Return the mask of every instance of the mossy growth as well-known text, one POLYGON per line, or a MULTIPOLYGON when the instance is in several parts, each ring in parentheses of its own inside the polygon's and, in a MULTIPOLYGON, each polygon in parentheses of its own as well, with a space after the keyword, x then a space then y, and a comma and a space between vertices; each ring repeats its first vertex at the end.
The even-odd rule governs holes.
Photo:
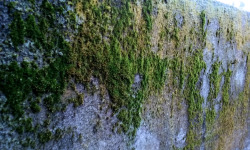
POLYGON ((198 51, 194 52, 194 56, 192 58, 192 62, 191 62, 189 70, 187 70, 188 72, 187 86, 186 89, 187 89, 186 94, 189 106, 188 110, 189 114, 189 117, 191 120, 197 117, 197 116, 201 110, 201 105, 203 101, 199 93, 199 91, 196 87, 196 83, 198 82, 200 73, 202 70, 206 68, 206 65, 203 59, 202 51, 200 50, 196 50, 198 51))
POLYGON ((234 32, 236 32, 232 29, 234 29, 233 25, 232 23, 230 28, 228 27, 226 32, 227 40, 228 41, 232 42, 233 38, 234 40, 235 34, 234 32))
MULTIPOLYGON (((236 124, 236 119, 238 123, 239 121, 236 117, 235 118, 237 110, 235 109, 239 106, 236 104, 240 102, 233 101, 229 96, 230 92, 229 90, 230 86, 230 79, 232 72, 229 68, 226 72, 224 72, 220 75, 217 74, 217 78, 218 77, 224 76, 224 83, 222 87, 222 101, 221 99, 222 106, 221 110, 216 115, 213 105, 211 106, 213 109, 208 110, 206 113, 206 118, 207 134, 210 136, 206 136, 210 138, 211 139, 206 139, 212 142, 213 142, 213 140, 217 135, 218 139, 218 145, 211 145, 216 149, 226 149, 225 140, 228 138, 234 138, 232 137, 231 137, 236 124), (215 120, 215 118, 217 115, 219 119, 215 120), (216 124, 218 128, 213 128, 216 124)), ((214 70, 210 75, 216 77, 216 74, 214 73, 213 72, 218 72, 216 68, 219 68, 220 64, 220 63, 216 62, 218 63, 213 64, 212 68, 214 68, 214 70)), ((210 98, 215 98, 212 93, 214 93, 214 89, 210 88, 210 95, 209 93, 210 98)), ((211 80, 210 82, 213 81, 217 81, 215 80, 211 80)), ((214 83, 216 82, 211 82, 214 83)))
POLYGON ((69 65, 68 62, 68 55, 70 47, 68 43, 64 39, 64 34, 59 32, 62 31, 62 27, 55 25, 59 23, 54 20, 56 15, 60 16, 57 9, 48 1, 43 1, 42 6, 38 5, 37 9, 41 11, 41 15, 32 14, 22 15, 22 12, 13 12, 13 20, 10 26, 10 37, 14 47, 19 48, 24 42, 24 40, 29 40, 35 43, 36 48, 44 53, 44 60, 52 60, 43 63, 46 65, 42 68, 39 68, 36 62, 29 62, 25 61, 16 63, 15 60, 8 65, 0 65, 0 91, 6 96, 7 100, 4 105, 6 108, 0 113, 13 115, 13 129, 20 134, 30 132, 26 137, 37 135, 37 131, 44 127, 37 126, 37 128, 33 128, 34 121, 26 117, 30 112, 35 113, 39 113, 41 109, 40 105, 44 104, 51 113, 62 109, 63 105, 60 100, 68 79, 67 73, 69 65), (50 98, 46 98, 42 101, 39 97, 43 97, 44 94, 48 94, 50 98), (59 51, 64 55, 56 55, 56 51, 59 51), (44 10, 55 13, 53 14, 47 14, 44 10), (23 19, 24 16, 28 16, 23 19), (53 59, 49 58, 53 56, 53 59), (54 15, 54 17, 49 16, 54 15))
POLYGON ((212 64, 212 68, 211 66, 212 71, 210 75, 209 74, 210 84, 209 82, 210 88, 208 98, 208 108, 209 108, 206 112, 206 124, 207 132, 212 129, 213 123, 214 125, 216 115, 214 107, 214 99, 216 99, 218 95, 220 88, 220 83, 222 75, 220 74, 219 73, 219 69, 221 65, 221 62, 215 62, 216 63, 212 64))
MULTIPOLYGON (((120 122, 117 126, 119 130, 131 135, 135 134, 136 130, 139 126, 141 121, 141 106, 145 98, 152 92, 160 91, 164 85, 166 77, 166 71, 168 64, 167 59, 162 59, 148 49, 141 48, 139 42, 144 43, 148 43, 147 32, 142 33, 145 35, 143 41, 139 41, 141 40, 138 32, 134 30, 135 22, 133 22, 134 17, 131 12, 130 1, 122 1, 122 2, 118 9, 114 4, 106 2, 95 5, 88 2, 88 8, 82 10, 86 16, 87 20, 79 30, 79 34, 76 38, 71 52, 70 63, 74 65, 69 70, 70 75, 78 82, 87 84, 91 77, 93 76, 98 78, 102 84, 104 84, 108 91, 112 102, 111 107, 114 113, 118 113, 118 118, 120 122), (142 77, 141 89, 133 96, 132 86, 135 74, 140 74, 142 77), (114 28, 111 32, 105 29, 110 26, 114 28), (108 38, 108 42, 102 39, 104 35, 108 38), (111 11, 106 11, 106 7, 110 7, 111 11), (106 21, 110 19, 103 16, 111 16, 110 21, 106 21), (99 12, 103 12, 102 16, 99 15, 99 12)), ((140 44, 144 46, 145 44, 140 44)))
POLYGON ((0 90, 6 95, 7 99, 7 106, 10 107, 9 111, 16 117, 21 117, 24 113, 24 107, 23 103, 27 97, 31 92, 38 96, 49 91, 53 93, 53 100, 44 100, 48 107, 56 103, 60 98, 59 94, 62 94, 65 84, 66 68, 68 67, 63 64, 62 65, 63 59, 59 59, 53 63, 47 68, 40 70, 31 66, 30 63, 24 61, 20 67, 16 62, 12 62, 9 66, 1 66, 1 73, 0 78, 2 82, 0 84, 0 90))
POLYGON ((25 29, 25 24, 22 18, 21 13, 17 12, 16 11, 13 15, 13 19, 12 23, 11 23, 9 28, 10 30, 10 36, 14 47, 16 47, 24 43, 25 29))
POLYGON ((177 21, 175 17, 174 18, 174 27, 171 37, 175 42, 175 48, 179 48, 177 47, 181 44, 179 43, 180 41, 180 34, 179 33, 180 29, 179 29, 177 21))
POLYGON ((224 83, 222 89, 222 109, 220 112, 219 121, 220 127, 218 133, 218 134, 220 137, 218 149, 223 149, 227 146, 225 146, 225 141, 223 140, 227 137, 224 135, 231 136, 235 126, 234 118, 236 109, 235 105, 233 101, 230 101, 231 98, 229 97, 230 93, 230 81, 232 73, 232 72, 228 67, 228 69, 227 71, 223 73, 224 77, 224 83))
POLYGON ((201 21, 201 26, 203 33, 205 31, 206 17, 205 11, 203 10, 200 15, 201 21))
POLYGON ((45 105, 50 112, 53 112, 58 111, 56 105, 57 104, 59 103, 60 98, 57 98, 57 95, 53 95, 55 94, 51 95, 45 98, 43 101, 45 105))
POLYGON ((35 149, 35 143, 36 145, 35 141, 29 138, 26 138, 26 139, 22 141, 22 146, 25 147, 32 147, 30 148, 35 149))
POLYGON ((26 27, 25 33, 26 37, 31 39, 36 43, 37 47, 39 47, 38 42, 39 44, 39 40, 42 40, 41 33, 38 26, 36 22, 35 16, 34 15, 30 15, 26 18, 25 23, 25 29, 26 27))
POLYGON ((41 109, 39 105, 40 102, 41 104, 41 99, 39 98, 34 99, 36 100, 33 99, 31 100, 30 105, 30 109, 31 109, 33 113, 37 113, 41 111, 41 109))
POLYGON ((210 130, 215 121, 216 113, 213 105, 211 109, 211 107, 207 110, 206 111, 206 124, 207 130, 210 130))
POLYGON ((32 119, 30 118, 26 118, 28 119, 23 119, 19 120, 19 121, 21 125, 19 126, 17 126, 16 131, 21 134, 22 133, 27 132, 31 132, 33 130, 32 119))
POLYGON ((201 144, 201 137, 200 133, 202 122, 203 122, 202 117, 202 107, 203 99, 201 96, 199 91, 196 86, 197 82, 198 82, 201 71, 206 68, 206 64, 203 60, 203 55, 201 50, 197 50, 190 59, 191 59, 187 72, 188 76, 185 94, 186 100, 187 98, 188 108, 189 128, 189 130, 187 136, 187 143, 188 145, 184 148, 187 149, 194 149, 201 144))
POLYGON ((16 5, 16 2, 14 1, 10 2, 8 4, 8 10, 10 11, 14 9, 16 5))
POLYGON ((54 135, 54 139, 56 140, 60 140, 64 135, 64 130, 59 128, 57 128, 54 135))
POLYGON ((38 133, 38 138, 41 143, 46 143, 52 139, 53 137, 52 132, 49 130, 48 130, 38 133))
POLYGON ((229 68, 228 71, 224 73, 224 83, 222 91, 222 98, 223 106, 227 106, 229 103, 229 94, 230 84, 230 80, 232 73, 232 72, 229 68))
POLYGON ((179 88, 180 89, 182 89, 184 84, 185 76, 186 76, 185 71, 184 61, 179 59, 181 58, 177 56, 175 56, 170 62, 170 68, 172 72, 174 78, 173 81, 173 85, 179 88))
POLYGON ((36 1, 37 0, 28 0, 30 3, 34 5, 36 1))
POLYGON ((211 98, 216 98, 219 92, 220 87, 221 75, 219 74, 219 70, 221 63, 222 62, 217 62, 213 64, 212 67, 212 72, 209 76, 210 82, 210 92, 209 96, 211 96, 208 98, 213 99, 211 98))
POLYGON ((43 126, 46 128, 48 128, 51 123, 51 119, 49 118, 45 119, 43 122, 43 126))
POLYGON ((152 0, 144 0, 143 6, 142 13, 145 19, 146 25, 147 30, 150 31, 152 30, 152 12, 153 8, 152 4, 152 0))
POLYGON ((179 34, 179 28, 177 27, 175 27, 173 33, 172 37, 175 41, 176 42, 175 47, 177 48, 179 45, 179 39, 180 41, 179 34))
MULTIPOLYGON (((111 108, 119 120, 117 127, 120 132, 128 133, 135 137, 136 129, 140 126, 141 120, 142 105, 144 101, 150 94, 160 92, 163 88, 167 77, 166 74, 168 67, 172 70, 176 87, 182 90, 185 82, 185 87, 183 92, 188 104, 189 126, 189 131, 187 135, 187 145, 186 149, 195 149, 200 143, 200 129, 202 121, 202 109, 201 105, 203 101, 197 86, 199 79, 200 72, 206 67, 203 58, 201 50, 194 50, 191 43, 189 48, 191 55, 188 61, 180 59, 181 55, 175 56, 171 61, 150 51, 150 36, 149 32, 152 31, 152 13, 153 8, 151 0, 144 0, 142 13, 144 20, 141 24, 137 26, 131 7, 132 0, 123 0, 118 5, 116 1, 81 1, 83 7, 82 11, 85 21, 79 28, 78 33, 73 39, 71 47, 64 40, 64 35, 60 32, 64 31, 57 25, 55 20, 58 14, 62 13, 62 7, 58 8, 47 0, 43 0, 39 9, 41 10, 41 16, 31 14, 23 21, 21 15, 13 20, 11 33, 12 41, 17 46, 23 44, 19 40, 19 36, 34 41, 37 48, 44 52, 44 60, 48 59, 46 67, 39 69, 30 63, 24 62, 20 65, 14 62, 7 66, 1 66, 0 73, 0 89, 6 96, 8 100, 6 106, 11 108, 7 111, 12 113, 17 119, 23 117, 26 109, 23 104, 25 100, 31 96, 30 107, 32 112, 36 113, 40 111, 40 103, 45 105, 49 112, 54 112, 61 109, 60 105, 61 101, 60 99, 69 78, 86 85, 87 88, 91 77, 97 77, 108 91, 111 99, 111 108), (141 84, 141 89, 135 92, 131 90, 136 73, 140 75, 142 79, 141 84), (16 22, 23 22, 24 24, 23 30, 24 35, 20 36, 17 31, 16 22), (40 97, 45 94, 48 96, 41 102, 36 101, 36 97, 40 97), (62 50, 63 56, 57 56, 55 50, 62 50)), ((219 88, 220 76, 218 72, 219 68, 219 64, 213 64, 213 71, 210 77, 213 92, 211 97, 216 97, 219 88)), ((38 137, 41 143, 45 143, 52 139, 52 135, 51 131, 47 130, 38 134, 38 137)), ((204 11, 200 14, 201 22, 201 30, 203 42, 206 37, 206 16, 204 11)), ((181 31, 176 26, 171 34, 176 42, 176 48, 180 43, 181 31)), ((71 28, 75 29, 76 15, 71 11, 67 13, 71 28)), ((79 94, 73 101, 75 107, 82 105, 84 101, 84 95, 79 94)), ((208 109, 206 120, 211 123, 215 116, 215 109, 208 109)), ((226 84, 224 84, 224 94, 223 103, 227 105, 229 96, 226 91, 230 90, 226 84)), ((55 139, 59 139, 63 136, 61 129, 57 129, 55 135, 55 139)), ((49 127, 49 120, 44 123, 45 128, 49 127)), ((33 124, 29 121, 25 121, 28 127, 33 124)), ((20 132, 26 132, 26 128, 21 128, 20 132)), ((161 37, 167 36, 164 32, 161 37)), ((169 35, 169 29, 165 32, 169 35)))
POLYGON ((72 98, 68 101, 71 103, 73 103, 73 106, 76 107, 77 107, 83 104, 84 102, 84 93, 80 94, 79 94, 75 97, 77 98, 72 98))
POLYGON ((201 28, 202 42, 205 42, 207 34, 207 30, 205 29, 206 23, 206 14, 204 10, 203 10, 200 15, 201 21, 201 28))
POLYGON ((51 3, 47 0, 43 0, 41 5, 40 8, 41 6, 41 11, 44 16, 48 21, 49 24, 53 26, 54 24, 54 22, 56 18, 56 10, 53 5, 52 3, 51 3))

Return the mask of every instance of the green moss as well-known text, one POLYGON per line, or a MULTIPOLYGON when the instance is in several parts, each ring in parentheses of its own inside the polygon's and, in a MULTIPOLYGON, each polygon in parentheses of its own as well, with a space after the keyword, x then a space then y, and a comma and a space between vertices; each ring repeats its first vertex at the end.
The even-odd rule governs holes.
POLYGON ((47 0, 43 0, 43 1, 40 7, 41 7, 41 11, 50 24, 50 25, 54 25, 54 21, 56 18, 55 9, 53 5, 47 0))
MULTIPOLYGON (((229 92, 230 86, 230 79, 232 72, 230 69, 220 75, 218 73, 218 69, 220 65, 220 63, 216 62, 218 63, 213 64, 214 71, 210 74, 210 77, 213 78, 213 79, 210 79, 210 84, 214 85, 213 87, 217 84, 214 83, 216 83, 214 79, 221 78, 221 76, 224 76, 224 83, 222 87, 222 107, 220 111, 216 114, 213 109, 208 110, 206 113, 206 118, 207 134, 209 135, 207 139, 208 140, 212 142, 213 145, 213 141, 215 137, 219 137, 218 144, 218 149, 224 149, 227 147, 225 141, 225 139, 229 138, 233 138, 232 133, 234 130, 237 121, 237 125, 240 125, 241 120, 237 120, 242 117, 236 118, 237 111, 240 112, 240 109, 236 110, 238 106, 239 101, 230 101, 231 98, 229 96, 230 90, 229 92), (214 120, 216 116, 218 116, 218 120, 214 120), (215 129, 214 126, 215 122, 217 126, 215 129)), ((216 98, 216 95, 212 95, 215 93, 214 87, 213 89, 211 86, 210 90, 209 99, 207 99, 211 101, 212 106, 209 106, 214 108, 211 97, 212 98, 216 98)))
POLYGON ((185 70, 184 61, 179 59, 181 58, 177 56, 176 56, 171 60, 171 64, 170 69, 172 70, 173 76, 174 77, 173 84, 174 86, 178 86, 180 90, 181 89, 183 88, 183 86, 185 78, 185 70))
POLYGON ((152 4, 152 0, 144 0, 142 11, 142 13, 144 17, 146 23, 146 27, 148 31, 151 31, 152 29, 152 12, 153 8, 152 4))
POLYGON ((203 10, 200 15, 201 21, 201 26, 203 31, 205 31, 206 17, 205 11, 203 10))
POLYGON ((187 149, 194 149, 201 144, 201 137, 200 133, 202 122, 203 122, 202 117, 202 107, 203 99, 200 94, 199 89, 197 89, 196 85, 199 79, 200 73, 206 66, 205 62, 203 60, 202 50, 196 50, 190 60, 191 60, 187 71, 188 75, 187 84, 185 88, 186 89, 185 94, 187 100, 188 106, 189 129, 189 131, 187 135, 187 143, 188 145, 184 148, 187 149))
POLYGON ((74 12, 70 11, 68 11, 69 19, 69 21, 73 30, 74 29, 76 28, 76 16, 74 12))
POLYGON ((214 104, 214 99, 216 99, 218 95, 220 87, 221 75, 219 73, 219 69, 221 65, 221 63, 219 62, 215 62, 212 66, 212 71, 210 75, 209 74, 210 84, 209 83, 210 87, 208 98, 208 108, 210 108, 210 109, 206 111, 206 124, 207 132, 209 132, 212 128, 216 114, 215 115, 214 104))
MULTIPOLYGON (((105 85, 110 95, 112 102, 112 108, 114 113, 118 113, 118 119, 120 120, 119 131, 134 133, 140 124, 141 118, 140 114, 143 101, 150 93, 160 91, 164 85, 166 78, 167 59, 161 59, 149 50, 149 46, 147 49, 138 48, 138 33, 133 30, 134 23, 130 21, 134 18, 130 10, 130 2, 124 1, 120 7, 118 8, 111 6, 112 12, 110 12, 112 17, 110 23, 107 21, 103 22, 103 18, 98 15, 101 10, 102 13, 102 5, 109 5, 108 3, 104 3, 99 7, 93 5, 85 11, 88 20, 80 31, 75 41, 77 42, 74 46, 71 53, 71 63, 74 64, 70 70, 70 75, 75 78, 77 82, 87 83, 92 75, 100 79, 101 83, 105 85), (143 79, 141 84, 143 88, 135 94, 131 90, 135 74, 140 74, 143 79), (112 33, 107 36, 110 42, 106 42, 101 39, 100 35, 105 34, 105 30, 101 29, 106 26, 110 26, 114 27, 112 33), (147 51, 146 55, 141 55, 141 53, 147 51), (96 24, 96 22, 101 22, 104 24, 96 24), (135 50, 136 48, 140 49, 137 53, 135 50), (123 112, 130 112, 126 114, 123 112), (88 43, 87 45, 83 43, 88 43)), ((146 44, 148 39, 144 36, 146 44)))
POLYGON ((132 124, 130 122, 132 121, 130 115, 127 110, 121 110, 117 117, 118 119, 122 121, 122 124, 120 125, 123 130, 124 133, 125 131, 125 133, 129 130, 129 126, 127 125, 132 124))
POLYGON ((233 25, 232 24, 230 28, 227 28, 227 36, 226 34, 227 38, 228 39, 226 40, 231 42, 235 36, 235 34, 233 29, 234 29, 233 25))
POLYGON ((180 39, 179 34, 179 28, 177 27, 177 23, 175 23, 175 27, 173 33, 172 34, 172 38, 175 42, 175 48, 177 48, 178 47, 180 43, 179 44, 180 39))
POLYGON ((48 128, 51 123, 51 120, 49 118, 43 121, 43 126, 46 128, 48 128))
POLYGON ((215 121, 216 113, 214 108, 211 108, 206 111, 206 116, 207 130, 211 129, 212 126, 215 121))
POLYGON ((41 32, 42 35, 44 36, 44 35, 48 30, 49 25, 46 19, 44 18, 39 18, 39 28, 41 32))
POLYGON ((52 140, 52 132, 49 130, 48 130, 38 133, 38 138, 41 143, 46 143, 51 140, 52 140))
POLYGON ((56 95, 52 95, 47 97, 43 100, 45 105, 50 112, 55 112, 56 110, 55 104, 59 102, 57 101, 58 99, 54 96, 56 95))
POLYGON ((26 37, 33 39, 35 41, 37 40, 40 35, 40 32, 38 27, 34 16, 33 15, 29 15, 26 19, 25 22, 26 20, 25 24, 26 22, 26 37))
POLYGON ((184 84, 185 76, 185 70, 184 61, 181 61, 181 64, 179 74, 179 80, 180 80, 179 84, 179 88, 182 89, 184 84))
POLYGON ((9 30, 10 28, 10 36, 14 47, 16 47, 24 43, 25 26, 25 24, 20 13, 19 12, 15 12, 13 16, 13 20, 11 24, 10 25, 9 30))
POLYGON ((32 112, 37 113, 41 111, 41 109, 39 105, 38 106, 37 102, 32 102, 30 107, 32 111, 32 112))
POLYGON ((59 128, 57 128, 55 132, 55 136, 54 134, 55 140, 59 140, 63 137, 64 133, 64 130, 63 130, 59 128))
POLYGON ((32 77, 33 68, 30 68, 26 62, 23 62, 22 67, 19 67, 17 63, 16 62, 12 62, 9 66, 0 66, 2 67, 0 71, 1 73, 0 77, 2 82, 0 84, 1 84, 0 89, 6 96, 8 100, 7 101, 8 106, 10 107, 10 111, 16 116, 21 116, 24 112, 22 103, 29 93, 30 89, 31 90, 29 77, 28 79, 23 76, 27 76, 32 77))
MULTIPOLYGON (((9 122, 13 124, 13 129, 20 134, 31 132, 32 134, 28 133, 27 137, 37 135, 37 133, 32 133, 46 127, 41 127, 33 128, 33 121, 29 118, 26 117, 30 110, 34 113, 41 112, 40 103, 42 106, 41 100, 37 99, 47 93, 49 96, 43 100, 43 103, 50 112, 54 112, 62 109, 63 106, 60 99, 66 85, 68 77, 67 74, 69 64, 68 63, 68 55, 70 47, 68 43, 64 39, 64 33, 62 31, 62 26, 59 26, 56 19, 56 16, 65 18, 62 13, 62 7, 57 7, 48 1, 44 0, 41 5, 36 8, 40 15, 26 14, 22 15, 24 12, 10 12, 13 16, 13 20, 10 26, 10 37, 14 46, 16 48, 24 43, 25 38, 34 42, 37 49, 44 54, 44 67, 39 69, 36 62, 29 63, 24 61, 19 64, 15 61, 10 63, 10 65, 0 65, 0 91, 6 96, 7 100, 5 105, 6 109, 0 113, 13 115, 13 122, 9 122), (56 51, 60 51, 63 55, 58 56, 56 51), (27 16, 24 21, 22 16, 27 16)), ((51 139, 51 132, 47 131, 38 134, 38 137, 40 142, 44 143, 51 139)), ((25 140, 23 146, 34 145, 26 141, 25 140)), ((77 103, 81 104, 83 103, 83 99, 79 98, 77 103)))
POLYGON ((220 62, 217 62, 213 64, 212 67, 212 72, 209 77, 210 81, 210 94, 208 94, 212 97, 210 98, 216 98, 218 94, 220 86, 221 76, 219 73, 219 69, 221 64, 220 62))
POLYGON ((12 1, 14 2, 10 2, 9 1, 8 6, 9 11, 13 10, 15 7, 16 6, 16 2, 12 1))
POLYGON ((74 107, 77 107, 83 104, 84 102, 84 94, 78 94, 76 98, 73 98, 68 101, 71 102, 74 104, 74 107))
POLYGON ((207 30, 205 29, 206 21, 206 15, 204 10, 203 10, 200 15, 201 21, 201 30, 202 36, 202 40, 204 43, 207 35, 207 30))
POLYGON ((28 119, 20 119, 19 122, 20 124, 17 126, 16 131, 20 134, 26 132, 31 132, 33 129, 32 123, 32 119, 30 118, 26 118, 28 119))
POLYGON ((26 138, 26 139, 22 141, 22 146, 25 147, 29 147, 29 146, 34 149, 35 147, 35 141, 31 140, 30 138, 26 138))
POLYGON ((222 91, 222 98, 223 106, 227 106, 229 103, 229 96, 230 82, 230 78, 232 74, 232 72, 229 68, 228 71, 224 73, 224 83, 222 91))
POLYGON ((35 0, 28 0, 30 3, 34 5, 35 4, 35 0))

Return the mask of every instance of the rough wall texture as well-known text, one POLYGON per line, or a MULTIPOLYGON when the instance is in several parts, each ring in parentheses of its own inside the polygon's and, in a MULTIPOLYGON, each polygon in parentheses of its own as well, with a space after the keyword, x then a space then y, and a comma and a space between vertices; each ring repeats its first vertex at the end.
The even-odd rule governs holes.
POLYGON ((10 0, 0 1, 0 132, 0 149, 98 149, 102 150, 111 149, 135 149, 139 150, 164 149, 250 149, 250 121, 249 114, 250 64, 249 60, 250 40, 250 14, 220 3, 207 0, 167 0, 163 1, 145 0, 73 0, 69 1, 27 0, 14 1, 10 0))

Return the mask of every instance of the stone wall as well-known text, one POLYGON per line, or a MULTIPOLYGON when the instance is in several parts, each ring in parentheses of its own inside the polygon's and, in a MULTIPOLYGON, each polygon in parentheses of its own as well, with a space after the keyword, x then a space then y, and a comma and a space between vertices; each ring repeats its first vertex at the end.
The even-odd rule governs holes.
POLYGON ((250 29, 250 13, 241 11, 233 7, 209 0, 167 0, 163 1, 145 0, 107 0, 103 1, 89 0, 56 1, 38 0, 25 0, 19 1, 5 0, 0 2, 0 113, 0 149, 108 149, 133 149, 142 150, 160 149, 249 149, 250 145, 249 103, 250 75, 249 69, 250 29))

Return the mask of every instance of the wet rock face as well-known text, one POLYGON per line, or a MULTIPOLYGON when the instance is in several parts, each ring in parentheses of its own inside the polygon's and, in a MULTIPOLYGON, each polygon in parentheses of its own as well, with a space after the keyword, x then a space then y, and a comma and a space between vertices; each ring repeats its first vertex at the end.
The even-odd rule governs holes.
POLYGON ((18 1, 6 0, 0 2, 0 73, 6 72, 7 76, 0 74, 0 85, 16 85, 16 92, 11 92, 0 86, 0 149, 63 149, 114 150, 119 149, 123 150, 132 149, 140 150, 185 149, 241 149, 248 150, 250 146, 249 89, 250 84, 249 61, 250 39, 250 14, 214 1, 195 0, 191 1, 185 0, 178 1, 172 0, 159 1, 147 0, 128 1, 116 0, 110 2, 102 1, 64 1, 40 0, 18 1), (18 46, 14 45, 12 24, 15 12, 20 13, 25 25, 24 42, 18 46), (38 36, 32 37, 27 33, 28 15, 32 15, 36 18, 33 27, 38 36), (17 116, 15 110, 20 108, 25 109, 17 116), (13 62, 17 62, 17 66, 7 67, 13 62), (8 101, 12 99, 15 103, 8 101))

